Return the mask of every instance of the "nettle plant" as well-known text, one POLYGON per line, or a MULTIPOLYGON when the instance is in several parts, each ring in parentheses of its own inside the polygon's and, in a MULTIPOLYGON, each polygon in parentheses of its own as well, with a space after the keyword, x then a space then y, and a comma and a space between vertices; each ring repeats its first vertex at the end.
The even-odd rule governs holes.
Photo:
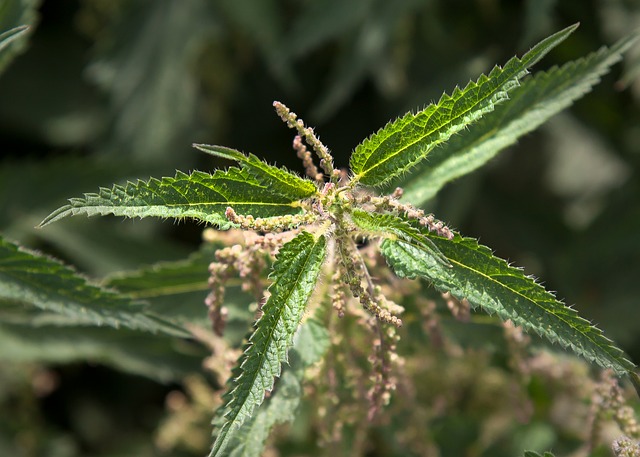
POLYGON ((42 227, 69 215, 113 215, 129 217, 194 218, 221 230, 240 229, 246 232, 245 242, 219 250, 210 269, 211 292, 206 300, 214 331, 221 334, 225 325, 224 286, 235 273, 242 278, 244 288, 259 297, 259 317, 228 382, 228 391, 214 421, 216 427, 211 456, 227 455, 232 450, 259 453, 266 433, 274 422, 290 420, 297 404, 290 392, 325 352, 336 319, 355 314, 373 333, 371 352, 371 385, 365 395, 369 402, 369 420, 387 404, 394 388, 395 347, 401 333, 403 309, 384 293, 384 286, 396 278, 425 279, 451 302, 453 307, 482 310, 551 341, 619 375, 628 375, 636 387, 640 387, 634 364, 597 329, 519 269, 494 256, 489 249, 451 229, 419 207, 446 183, 482 165, 499 151, 587 92, 635 40, 635 35, 583 58, 524 80, 529 68, 576 29, 573 25, 545 39, 520 58, 515 58, 422 110, 396 119, 358 145, 351 155, 349 171, 335 169, 331 153, 311 129, 282 103, 273 103, 278 114, 289 127, 297 131, 293 147, 305 165, 305 177, 226 147, 197 144, 195 148, 240 165, 209 174, 200 171, 105 188, 72 200, 42 221, 42 227), (270 411, 258 408, 268 395, 270 411), (264 290, 266 270, 271 284, 264 290), (314 164, 313 153, 319 158, 319 168, 314 164), (397 182, 406 183, 404 194, 397 182), (379 190, 396 188, 385 195, 379 190), (283 373, 283 362, 290 363, 283 373))

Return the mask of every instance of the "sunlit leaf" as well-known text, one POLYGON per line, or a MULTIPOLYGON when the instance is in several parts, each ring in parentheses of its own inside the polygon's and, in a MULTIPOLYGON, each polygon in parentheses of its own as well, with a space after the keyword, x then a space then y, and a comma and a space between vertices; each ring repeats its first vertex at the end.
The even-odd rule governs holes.
POLYGON ((230 390, 226 397, 227 401, 222 411, 224 422, 220 428, 210 455, 215 456, 225 455, 225 450, 242 424, 252 416, 254 410, 262 403, 265 393, 272 390, 275 378, 280 376, 282 363, 287 360, 287 354, 300 323, 307 302, 314 289, 325 255, 325 236, 315 237, 309 233, 303 232, 282 247, 276 260, 271 277, 274 281, 269 290, 271 295, 262 309, 263 314, 256 324, 255 330, 240 360, 235 375, 230 381, 230 390))
POLYGON ((307 198, 314 194, 317 190, 314 183, 295 174, 285 169, 276 167, 268 164, 252 154, 247 156, 236 150, 220 146, 200 144, 194 144, 196 148, 202 151, 215 156, 239 162, 243 168, 255 178, 259 183, 267 188, 272 192, 286 198, 293 200, 307 198))
POLYGON ((489 249, 478 244, 476 240, 457 235, 451 240, 436 236, 423 229, 424 236, 429 236, 451 266, 444 266, 429 252, 403 241, 383 240, 381 246, 382 253, 398 275, 411 278, 421 277, 427 279, 440 291, 450 292, 460 300, 466 299, 473 306, 512 322, 549 340, 573 351, 577 354, 605 368, 611 368, 619 374, 626 374, 636 367, 600 330, 578 315, 576 311, 557 300, 554 295, 547 291, 532 278, 525 275, 522 270, 511 266, 505 261, 493 255, 489 249))
POLYGON ((258 457, 262 454, 265 442, 273 426, 280 423, 291 422, 295 419, 295 414, 303 395, 302 385, 305 369, 320 360, 326 351, 330 342, 328 332, 323 325, 312 320, 303 323, 295 337, 293 346, 290 352, 290 366, 285 368, 274 392, 261 406, 249 421, 243 424, 231 446, 230 457, 258 457))
POLYGON ((572 33, 578 25, 574 25, 559 32, 540 42, 520 59, 513 58, 502 68, 496 66, 487 76, 483 75, 475 82, 471 82, 463 89, 456 88, 451 95, 444 94, 438 102, 415 114, 411 113, 389 124, 356 147, 350 159, 351 170, 354 174, 354 180, 366 185, 377 186, 382 185, 406 172, 425 158, 435 147, 494 109, 497 104, 507 100, 509 91, 518 86, 519 79, 524 76, 529 68, 572 33))
POLYGON ((483 118, 462 135, 455 136, 429 154, 429 160, 418 166, 401 184, 404 190, 404 198, 418 207, 434 196, 447 183, 480 167, 503 149, 515 143, 519 138, 535 129, 588 92, 612 66, 621 59, 621 55, 639 38, 637 33, 623 39, 610 48, 604 48, 583 58, 565 64, 545 72, 539 72, 511 92, 509 102, 498 106, 495 111, 483 118))
POLYGON ((174 178, 151 179, 147 181, 129 182, 126 186, 114 185, 111 189, 103 188, 96 194, 87 194, 82 198, 71 199, 69 204, 60 208, 47 217, 40 225, 44 226, 67 216, 82 214, 89 216, 112 214, 118 216, 142 218, 152 216, 163 218, 193 218, 226 229, 233 226, 225 216, 226 207, 232 207, 238 214, 251 214, 256 217, 269 217, 295 213, 299 211, 297 202, 279 195, 259 183, 246 172, 234 168, 224 171, 219 170, 212 174, 195 171, 189 175, 179 171, 174 178))

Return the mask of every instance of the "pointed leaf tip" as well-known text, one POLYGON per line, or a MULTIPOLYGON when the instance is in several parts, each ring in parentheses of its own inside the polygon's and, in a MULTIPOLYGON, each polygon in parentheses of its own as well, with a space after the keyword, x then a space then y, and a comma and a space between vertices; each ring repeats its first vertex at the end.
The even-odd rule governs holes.
POLYGON ((530 132, 589 92, 621 57, 637 40, 639 36, 637 32, 621 39, 609 48, 604 47, 581 58, 566 63, 562 66, 539 72, 522 82, 521 86, 511 92, 509 102, 498 106, 494 112, 486 116, 476 123, 463 135, 457 135, 430 154, 429 159, 418 166, 411 175, 402 181, 394 183, 404 189, 403 198, 419 207, 435 196, 445 184, 474 170, 483 165, 507 147, 515 143, 517 139, 530 132))
POLYGON ((41 222, 40 228, 67 216, 83 214, 89 216, 110 214, 133 218, 155 217, 180 219, 191 218, 225 229, 229 229, 232 225, 225 215, 226 208, 232 206, 237 214, 251 214, 255 217, 272 217, 300 213, 298 198, 286 196, 259 182, 246 171, 230 167, 227 171, 219 170, 212 174, 196 171, 188 175, 182 172, 177 172, 174 178, 165 177, 161 179, 153 178, 147 181, 129 182, 125 185, 115 185, 111 188, 100 188, 97 193, 86 193, 83 197, 70 199, 68 204, 54 211, 41 222))
POLYGON ((494 110, 497 105, 508 99, 509 92, 519 86, 519 80, 528 73, 528 69, 573 32, 577 26, 573 25, 541 41, 521 58, 513 57, 502 68, 497 66, 492 69, 488 76, 484 75, 466 85, 463 89, 456 88, 451 95, 443 94, 438 103, 434 104, 415 114, 410 112, 395 121, 390 123, 358 145, 350 158, 350 166, 354 176, 353 181, 370 186, 380 186, 405 173, 426 158, 435 147, 447 141, 456 134, 494 110))
POLYGON ((261 160, 253 154, 246 155, 239 151, 223 146, 200 144, 193 144, 197 149, 214 156, 238 162, 249 173, 260 183, 266 186, 273 192, 293 200, 307 198, 316 193, 317 189, 314 183, 295 174, 284 168, 277 167, 269 164, 261 160))

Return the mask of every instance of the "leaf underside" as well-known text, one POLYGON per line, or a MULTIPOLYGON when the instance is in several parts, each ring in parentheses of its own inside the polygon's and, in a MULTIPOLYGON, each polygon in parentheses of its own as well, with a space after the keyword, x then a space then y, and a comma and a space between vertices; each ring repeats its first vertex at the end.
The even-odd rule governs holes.
POLYGON ((482 75, 477 81, 468 83, 464 89, 455 88, 452 95, 444 94, 438 102, 415 114, 409 112, 403 117, 389 124, 356 147, 350 159, 350 164, 355 180, 365 185, 376 186, 382 185, 401 175, 424 159, 430 151, 438 145, 494 109, 496 105, 508 98, 508 92, 518 86, 520 78, 527 74, 527 69, 537 62, 554 47, 564 40, 578 25, 574 25, 554 34, 541 42, 533 48, 520 59, 514 57, 502 68, 495 66, 488 76, 482 75))
POLYGON ((111 214, 133 218, 138 217, 142 218, 152 216, 164 218, 193 218, 213 225, 226 230, 234 225, 225 217, 225 209, 230 206, 239 214, 250 214, 256 217, 270 217, 298 213, 300 209, 296 201, 273 192, 270 188, 261 184, 244 170, 231 168, 225 171, 219 170, 212 174, 196 171, 190 174, 179 172, 173 178, 151 179, 147 181, 129 182, 125 186, 115 185, 110 189, 102 187, 98 193, 85 194, 83 198, 70 199, 69 204, 58 209, 48 216, 40 225, 41 227, 70 215, 84 214, 88 216, 111 214))
POLYGON ((274 378, 280 375, 281 365, 287 358, 287 352, 292 343, 293 337, 300 323, 307 302, 315 286, 325 254, 325 236, 317 238, 307 232, 303 232, 283 246, 276 259, 271 277, 274 281, 269 290, 271 295, 262 308, 263 315, 259 320, 230 382, 229 392, 226 396, 227 402, 223 408, 223 422, 213 446, 210 456, 221 456, 242 424, 250 418, 255 408, 262 403, 265 393, 272 390, 274 383, 274 378))
POLYGON ((404 190, 403 199, 417 206, 422 206, 430 199, 447 183, 480 167, 503 149, 515 143, 517 139, 533 130, 586 94, 614 64, 621 60, 621 56, 639 38, 637 33, 620 40, 610 48, 605 47, 585 57, 534 75, 511 92, 509 102, 497 106, 495 111, 484 117, 475 124, 463 135, 456 135, 430 153, 428 162, 424 162, 401 182, 397 182, 404 190))
POLYGON ((604 336, 600 330, 579 316, 576 311, 560 302, 532 278, 524 275, 523 271, 511 266, 505 261, 492 255, 488 248, 478 244, 476 240, 456 235, 452 241, 439 237, 422 230, 424 235, 430 237, 440 252, 446 257, 451 266, 444 266, 429 252, 402 241, 384 240, 381 244, 381 250, 390 265, 399 276, 412 278, 419 277, 428 279, 437 290, 450 292, 459 299, 466 299, 474 307, 479 307, 490 314, 496 314, 503 320, 508 320, 549 340, 573 351, 577 354, 605 368, 610 368, 619 374, 625 374, 634 369, 634 364, 627 359, 622 351, 614 346, 611 341, 604 336))
POLYGON ((0 310, 4 313, 17 312, 22 313, 32 311, 32 323, 44 316, 42 312, 48 312, 48 322, 56 321, 55 316, 63 316, 67 325, 124 327, 156 333, 162 333, 178 336, 189 336, 188 332, 162 321, 149 314, 144 306, 114 292, 92 285, 72 270, 55 260, 36 254, 0 238, 0 310))
POLYGON ((257 180, 262 185, 270 189, 271 192, 293 200, 306 198, 316 193, 317 189, 314 183, 295 174, 285 169, 276 167, 268 164, 252 154, 247 156, 236 150, 227 147, 201 144, 194 144, 196 148, 211 155, 239 162, 243 168, 257 180))

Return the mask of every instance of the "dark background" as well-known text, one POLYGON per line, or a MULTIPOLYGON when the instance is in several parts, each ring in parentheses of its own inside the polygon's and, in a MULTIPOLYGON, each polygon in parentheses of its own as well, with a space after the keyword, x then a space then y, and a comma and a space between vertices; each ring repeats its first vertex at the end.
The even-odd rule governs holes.
MULTIPOLYGON (((74 219, 37 231, 34 226, 69 197, 131 179, 174 174, 174 170, 209 170, 229 164, 216 162, 189 146, 195 142, 219 144, 254 153, 274 163, 302 171, 291 147, 292 134, 273 112, 272 100, 282 101, 311 125, 334 154, 338 166, 346 167, 351 150, 366 136, 408 110, 416 110, 516 54, 521 55, 541 38, 578 21, 578 31, 533 69, 539 70, 583 56, 613 42, 640 25, 640 2, 629 0, 572 1, 340 0, 307 1, 191 0, 51 0, 40 2, 28 45, 0 77, 0 230, 10 239, 57 256, 93 277, 158 261, 184 258, 199 246, 202 227, 191 223, 74 219)), ((632 50, 588 96, 476 172, 446 187, 427 209, 463 233, 476 238, 538 278, 625 349, 636 362, 640 361, 640 280, 640 85, 621 88, 620 79, 638 69, 638 49, 632 50)), ((96 366, 59 367, 63 387, 45 401, 43 420, 57 421, 64 430, 69 419, 56 412, 56 403, 75 398, 90 385, 108 391, 110 380, 121 375, 96 366)), ((140 387, 152 411, 166 392, 165 388, 140 379, 123 395, 113 395, 115 408, 140 387)), ((101 398, 100 390, 93 390, 92 399, 101 398)), ((134 430, 151 426, 137 423, 134 430)))

